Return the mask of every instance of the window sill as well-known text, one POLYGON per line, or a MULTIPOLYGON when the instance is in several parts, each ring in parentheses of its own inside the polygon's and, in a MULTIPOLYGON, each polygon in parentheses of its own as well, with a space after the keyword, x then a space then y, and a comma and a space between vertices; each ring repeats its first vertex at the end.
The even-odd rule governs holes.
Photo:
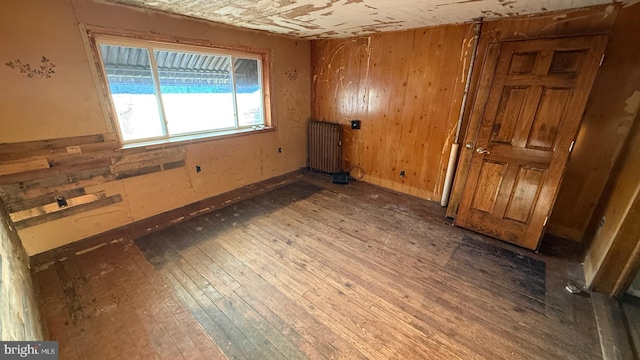
POLYGON ((186 145, 214 140, 225 139, 255 134, 262 134, 267 132, 271 132, 277 129, 273 127, 265 127, 261 129, 254 129, 250 128, 238 130, 220 131, 222 132, 200 134, 188 135, 166 139, 155 140, 140 142, 123 144, 120 149, 122 150, 140 148, 154 149, 157 148, 163 148, 171 146, 186 145))

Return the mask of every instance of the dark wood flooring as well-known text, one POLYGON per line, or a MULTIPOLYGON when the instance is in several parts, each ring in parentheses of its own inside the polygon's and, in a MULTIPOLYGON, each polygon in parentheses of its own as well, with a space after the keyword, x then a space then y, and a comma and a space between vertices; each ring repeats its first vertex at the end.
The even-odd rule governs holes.
POLYGON ((562 289, 569 282, 583 284, 581 265, 556 256, 533 253, 450 225, 440 205, 358 182, 345 185, 331 184, 328 177, 309 174, 300 181, 130 242, 117 242, 53 264, 35 274, 51 339, 60 341, 61 359, 308 359, 599 359, 601 355, 590 296, 572 295, 562 289))
POLYGON ((620 303, 624 314, 626 328, 629 339, 629 343, 632 349, 631 349, 636 360, 640 358, 640 298, 625 293, 620 303))

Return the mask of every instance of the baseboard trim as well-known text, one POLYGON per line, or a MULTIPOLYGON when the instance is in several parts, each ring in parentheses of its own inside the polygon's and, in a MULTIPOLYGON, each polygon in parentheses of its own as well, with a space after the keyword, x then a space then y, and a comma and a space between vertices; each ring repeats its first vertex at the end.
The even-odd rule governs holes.
POLYGON ((31 256, 30 260, 31 268, 37 271, 57 261, 61 261, 72 256, 77 256, 110 243, 133 240, 142 236, 214 211, 272 190, 299 180, 304 176, 302 170, 297 170, 292 172, 252 184, 181 207, 128 224, 78 241, 31 256))

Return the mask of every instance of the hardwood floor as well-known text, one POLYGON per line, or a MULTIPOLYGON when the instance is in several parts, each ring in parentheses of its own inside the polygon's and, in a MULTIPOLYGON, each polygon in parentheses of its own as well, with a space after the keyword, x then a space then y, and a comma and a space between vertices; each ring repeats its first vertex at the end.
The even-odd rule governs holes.
POLYGON ((640 298, 625 293, 620 302, 624 315, 626 329, 629 339, 629 344, 634 357, 636 359, 640 358, 640 298))
POLYGON ((117 242, 56 263, 34 274, 41 294, 50 337, 60 342, 61 359, 177 358, 194 359, 326 359, 336 358, 359 359, 599 359, 601 355, 591 301, 588 295, 571 295, 563 290, 568 281, 582 285, 581 265, 555 256, 536 254, 450 225, 438 204, 403 195, 363 183, 331 184, 328 177, 307 174, 302 180, 130 242, 117 242))

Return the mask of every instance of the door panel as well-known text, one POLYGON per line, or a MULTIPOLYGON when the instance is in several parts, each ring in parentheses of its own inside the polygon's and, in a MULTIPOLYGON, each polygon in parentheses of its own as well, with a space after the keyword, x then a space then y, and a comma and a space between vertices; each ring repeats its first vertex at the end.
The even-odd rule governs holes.
POLYGON ((523 223, 527 223, 535 206, 538 195, 538 191, 544 177, 544 169, 538 169, 526 167, 520 167, 518 172, 504 217, 513 220, 523 223))
POLYGON ((488 161, 482 165, 482 167, 474 194, 473 204, 472 205, 474 209, 485 212, 492 213, 494 209, 502 179, 506 170, 507 164, 488 161))
POLYGON ((571 96, 572 89, 568 88, 543 88, 537 111, 530 128, 524 130, 522 135, 529 135, 526 148, 537 148, 551 151, 553 146, 556 142, 557 131, 563 118, 568 101, 571 96))
POLYGON ((584 109, 606 42, 606 36, 591 36, 554 39, 515 41, 491 45, 500 49, 488 52, 498 58, 485 61, 496 66, 483 69, 480 82, 491 85, 484 88, 489 94, 478 93, 477 99, 487 98, 486 104, 475 102, 473 111, 481 113, 478 134, 467 134, 468 151, 474 151, 456 220, 457 225, 481 232, 532 249, 537 248, 546 220, 553 205, 569 153, 569 147, 577 132, 584 109))
POLYGON ((516 118, 520 118, 523 109, 529 92, 529 87, 514 87, 506 86, 503 91, 501 100, 493 127, 493 133, 491 142, 496 143, 512 144, 516 131, 522 132, 522 129, 517 128, 517 124, 509 119, 516 118))

